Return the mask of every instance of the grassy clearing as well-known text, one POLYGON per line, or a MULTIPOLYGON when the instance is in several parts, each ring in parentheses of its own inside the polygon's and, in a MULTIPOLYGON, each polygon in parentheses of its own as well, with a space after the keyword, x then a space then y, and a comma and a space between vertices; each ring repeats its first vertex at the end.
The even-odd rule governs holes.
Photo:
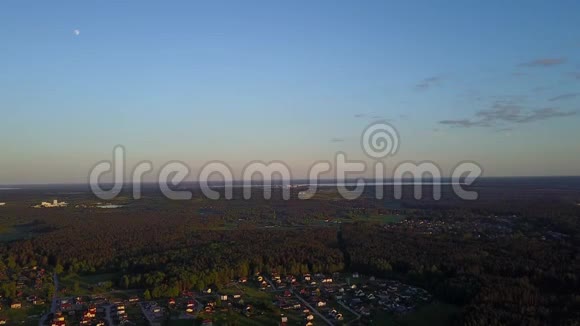
POLYGON ((33 227, 29 225, 0 225, 0 242, 8 242, 17 240, 28 239, 33 238, 35 234, 33 231, 33 227))
MULTIPOLYGON (((59 277, 61 288, 66 288, 68 294, 73 295, 88 295, 98 293, 99 287, 96 285, 102 282, 110 282, 114 284, 118 277, 118 274, 114 273, 105 273, 101 274, 84 275, 70 274, 59 277)), ((109 289, 103 288, 101 292, 105 292, 109 289)))
POLYGON ((34 325, 37 326, 41 315, 46 311, 47 307, 43 305, 41 306, 33 306, 28 308, 20 309, 14 309, 6 308, 6 310, 0 311, 0 318, 8 320, 8 324, 14 325, 19 324, 27 326, 30 325, 30 326, 34 325))
POLYGON ((195 319, 172 319, 167 322, 167 326, 191 326, 195 325, 195 319))
POLYGON ((367 217, 363 217, 356 219, 359 221, 367 221, 371 222, 384 224, 397 223, 405 219, 405 216, 399 215, 388 215, 374 214, 376 215, 371 215, 367 217))
POLYGON ((96 284, 100 282, 105 282, 110 281, 114 283, 118 278, 120 276, 116 273, 103 273, 101 274, 96 274, 86 275, 80 276, 80 280, 85 283, 88 284, 96 284))
POLYGON ((454 319, 460 314, 460 308, 457 306, 440 302, 434 302, 419 308, 419 309, 414 312, 400 316, 393 315, 385 312, 381 312, 376 315, 373 321, 373 325, 384 325, 388 326, 392 325, 403 326, 413 326, 428 325, 432 326, 452 324, 454 319))

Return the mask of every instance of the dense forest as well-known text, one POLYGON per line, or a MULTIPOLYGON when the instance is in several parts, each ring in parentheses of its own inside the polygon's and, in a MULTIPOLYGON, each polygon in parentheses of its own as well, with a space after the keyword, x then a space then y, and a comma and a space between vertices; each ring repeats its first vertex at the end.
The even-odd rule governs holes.
POLYGON ((216 202, 211 205, 159 204, 153 208, 145 205, 111 211, 89 209, 42 211, 22 208, 21 214, 29 216, 26 226, 34 236, 24 239, 0 243, 1 295, 8 298, 16 295, 15 280, 8 277, 9 271, 37 265, 62 274, 79 274, 110 273, 115 275, 115 286, 128 289, 139 289, 154 298, 169 297, 190 289, 219 288, 233 279, 252 275, 256 272, 276 271, 285 274, 349 271, 397 279, 428 289, 437 299, 462 306, 461 325, 578 325, 580 320, 580 268, 578 208, 559 203, 499 204, 492 207, 484 201, 478 206, 453 207, 447 203, 404 202, 396 209, 380 207, 361 200, 353 202, 344 201, 267 203, 216 202), (364 218, 378 214, 404 216, 404 221, 392 224, 365 222, 364 218), (323 223, 333 218, 352 223, 323 223), (317 222, 307 226, 306 219, 317 222))

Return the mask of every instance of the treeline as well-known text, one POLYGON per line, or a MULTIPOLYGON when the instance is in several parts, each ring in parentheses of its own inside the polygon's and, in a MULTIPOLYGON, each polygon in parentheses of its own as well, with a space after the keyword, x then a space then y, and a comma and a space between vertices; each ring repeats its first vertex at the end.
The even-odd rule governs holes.
POLYGON ((119 287, 149 289, 152 297, 173 296, 181 291, 192 289, 202 290, 210 286, 219 287, 237 277, 247 277, 256 272, 273 271, 296 274, 341 271, 344 267, 343 255, 338 247, 335 229, 326 228, 316 229, 284 229, 258 228, 246 230, 202 230, 191 217, 161 217, 152 215, 147 217, 126 217, 94 216, 89 219, 70 220, 56 231, 40 235, 34 239, 15 242, 2 247, 1 256, 9 263, 0 265, 0 269, 12 269, 39 264, 43 266, 51 266, 60 274, 116 273, 120 277, 115 281, 119 287))
POLYGON ((44 231, 32 239, 0 244, 0 291, 6 298, 15 295, 15 273, 8 272, 36 265, 64 274, 116 273, 115 285, 124 288, 143 289, 145 296, 168 297, 190 289, 204 290, 210 287, 218 288, 233 279, 275 270, 281 273, 299 274, 347 270, 402 279, 428 289, 441 299, 464 307, 461 322, 467 325, 574 325, 580 318, 580 256, 578 248, 578 208, 547 203, 531 203, 530 207, 510 204, 454 208, 445 206, 434 209, 424 209, 416 204, 405 203, 404 214, 411 219, 457 221, 488 215, 516 215, 525 230, 537 233, 534 237, 518 236, 484 240, 471 237, 459 237, 444 233, 422 234, 402 226, 385 228, 375 224, 342 224, 341 228, 288 227, 266 228, 271 220, 283 225, 301 225, 304 218, 317 219, 353 214, 389 214, 389 209, 360 202, 334 201, 329 205, 313 201, 273 201, 269 209, 260 202, 257 208, 250 203, 219 201, 205 208, 202 217, 198 209, 185 204, 165 203, 154 208, 144 206, 125 210, 28 210, 21 213, 36 221, 33 227, 44 231), (240 219, 257 223, 255 227, 244 229, 224 229, 223 225, 240 219), (563 241, 540 240, 546 230, 567 233, 563 241))
POLYGON ((396 228, 385 229, 379 226, 358 225, 343 225, 340 237, 349 269, 390 277, 400 278, 431 290, 439 298, 465 307, 461 324, 470 325, 572 325, 580 321, 580 281, 578 273, 580 262, 577 248, 574 244, 517 237, 509 237, 490 241, 450 238, 443 234, 422 235, 396 228))

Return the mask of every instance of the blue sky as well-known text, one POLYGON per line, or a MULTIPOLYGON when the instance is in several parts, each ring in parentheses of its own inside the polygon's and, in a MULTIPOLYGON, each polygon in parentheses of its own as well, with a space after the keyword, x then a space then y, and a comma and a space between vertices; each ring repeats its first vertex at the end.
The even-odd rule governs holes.
POLYGON ((401 152, 388 163, 406 160, 430 160, 440 164, 445 172, 463 159, 480 162, 487 176, 524 175, 580 175, 579 121, 580 99, 580 3, 576 1, 399 1, 173 1, 169 3, 142 1, 1 1, 0 6, 0 113, 0 184, 86 181, 89 169, 100 160, 110 159, 113 146, 120 144, 126 147, 129 163, 149 159, 157 167, 170 160, 182 160, 194 169, 211 160, 224 160, 238 169, 251 160, 283 160, 292 166, 296 177, 302 176, 313 161, 332 158, 336 151, 344 151, 353 159, 365 159, 358 142, 363 129, 373 121, 386 119, 400 131, 401 152))

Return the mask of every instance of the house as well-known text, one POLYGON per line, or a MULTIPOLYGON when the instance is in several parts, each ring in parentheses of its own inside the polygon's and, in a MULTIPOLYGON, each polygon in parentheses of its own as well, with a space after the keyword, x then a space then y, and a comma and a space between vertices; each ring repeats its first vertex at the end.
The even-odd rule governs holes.
POLYGON ((10 307, 12 308, 10 309, 20 309, 22 308, 22 304, 19 302, 15 302, 13 303, 12 303, 10 307))
POLYGON ((195 305, 193 300, 189 300, 191 301, 188 301, 186 308, 186 313, 190 313, 190 314, 194 312, 194 309, 195 305))
POLYGON ((326 306, 326 302, 324 301, 318 301, 317 303, 317 307, 322 307, 326 306))
POLYGON ((5 206, 7 204, 3 202, 0 202, 0 207, 3 206, 5 206))
POLYGON ((171 298, 170 298, 168 302, 169 305, 175 305, 176 303, 175 299, 171 298))
POLYGON ((288 322, 288 318, 286 316, 282 315, 281 316, 281 321, 282 323, 286 323, 288 322))
POLYGON ((220 300, 225 301, 229 300, 228 299, 228 296, 226 295, 220 295, 220 300))
POLYGON ((295 277, 291 275, 287 275, 286 278, 286 282, 291 283, 296 283, 297 281, 296 277, 295 277))
POLYGON ((96 307, 91 307, 83 314, 83 318, 89 320, 96 317, 96 307))
POLYGON ((51 326, 64 326, 65 324, 65 320, 63 314, 59 312, 57 312, 54 316, 53 320, 51 324, 51 326))
POLYGON ((54 202, 41 202, 41 204, 33 206, 35 208, 46 208, 63 207, 67 207, 68 205, 68 203, 64 202, 59 202, 56 199, 52 201, 54 202))
POLYGON ((314 320, 314 315, 310 314, 308 315, 307 315, 306 319, 307 321, 311 321, 314 320))
POLYGON ((340 321, 344 319, 342 314, 335 309, 333 309, 329 314, 329 316, 335 319, 340 321))

